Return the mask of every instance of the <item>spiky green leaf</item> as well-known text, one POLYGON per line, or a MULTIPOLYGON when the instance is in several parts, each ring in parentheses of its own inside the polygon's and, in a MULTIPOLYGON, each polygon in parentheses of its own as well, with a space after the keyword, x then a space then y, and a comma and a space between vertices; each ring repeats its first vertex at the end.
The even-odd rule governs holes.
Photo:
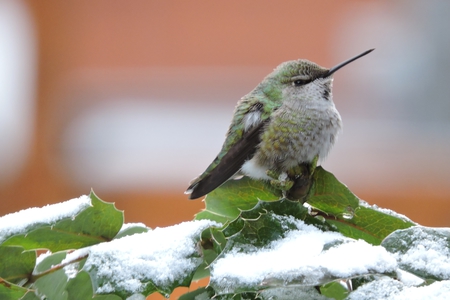
POLYGON ((69 249, 76 249, 96 244, 113 239, 119 231, 123 223, 123 212, 116 209, 112 203, 108 203, 100 200, 92 191, 90 195, 91 201, 91 206, 84 209, 78 215, 58 221, 54 224, 38 224, 28 229, 27 233, 13 236, 6 240, 2 245, 17 245, 22 247, 27 250, 32 249, 48 249, 54 252, 69 249))

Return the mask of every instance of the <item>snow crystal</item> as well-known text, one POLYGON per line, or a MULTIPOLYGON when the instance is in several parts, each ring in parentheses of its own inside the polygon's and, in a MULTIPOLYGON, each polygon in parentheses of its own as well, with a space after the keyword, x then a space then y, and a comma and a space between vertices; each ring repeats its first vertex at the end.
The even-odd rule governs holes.
POLYGON ((231 292, 235 285, 253 285, 276 286, 282 283, 292 283, 304 285, 317 285, 336 278, 347 278, 361 274, 393 272, 397 269, 396 259, 381 246, 373 246, 361 240, 356 241, 345 237, 339 233, 333 232, 323 232, 318 229, 299 220, 295 220, 298 230, 292 230, 283 238, 273 242, 266 247, 248 252, 244 252, 237 250, 231 251, 213 263, 211 275, 211 282, 225 292, 231 292))
POLYGON ((72 217, 91 205, 91 200, 89 196, 85 195, 80 197, 60 203, 45 206, 41 208, 36 207, 23 210, 0 217, 0 243, 12 236, 18 234, 25 233, 29 228, 38 224, 48 224, 50 225, 62 219, 72 217))
POLYGON ((413 274, 403 270, 399 269, 397 271, 397 278, 406 286, 416 286, 421 284, 425 282, 423 279, 413 274))
POLYGON ((322 295, 313 287, 300 287, 296 286, 294 287, 287 287, 275 288, 264 290, 260 292, 260 298, 265 299, 288 300, 298 299, 319 300, 329 300, 331 299, 322 295))
POLYGON ((351 293, 347 299, 350 300, 371 300, 392 299, 393 296, 401 291, 403 287, 402 283, 398 281, 388 277, 381 277, 380 279, 367 283, 363 285, 351 293))
MULTIPOLYGON (((151 231, 124 237, 113 241, 88 247, 89 255, 84 267, 87 270, 97 278, 97 282, 102 282, 97 289, 97 293, 108 293, 119 290, 123 290, 132 293, 138 293, 143 291, 146 282, 151 281, 157 285, 170 285, 174 283, 181 283, 189 273, 196 269, 202 261, 198 254, 197 240, 204 229, 211 226, 220 226, 216 222, 206 220, 186 222, 174 226, 163 228, 157 228, 151 231)), ((76 257, 76 251, 70 255, 76 257)))
POLYGON ((435 282, 431 285, 418 287, 410 287, 406 288, 400 293, 391 299, 398 300, 430 300, 434 299, 437 300, 450 299, 450 281, 442 281, 440 282, 435 282))
POLYGON ((79 262, 75 263, 69 264, 65 266, 64 265, 63 271, 64 269, 65 275, 66 275, 68 279, 72 279, 76 277, 78 275, 79 267, 80 266, 79 262))
POLYGON ((347 299, 352 300, 377 300, 381 299, 398 300, 434 300, 449 299, 450 291, 450 281, 433 282, 435 283, 427 286, 413 287, 415 286, 409 287, 405 286, 400 282, 391 278, 383 277, 382 278, 366 284, 360 287, 355 291, 351 293, 347 299))
MULTIPOLYGON (((412 245, 404 254, 396 253, 395 254, 400 265, 407 265, 411 268, 418 270, 424 270, 428 273, 444 279, 450 279, 450 250, 447 240, 436 235, 427 232, 425 228, 416 226, 412 237, 413 241, 412 245)), ((448 228, 442 228, 442 233, 448 233, 448 228)), ((438 231, 440 230, 434 227, 433 231, 438 231)))

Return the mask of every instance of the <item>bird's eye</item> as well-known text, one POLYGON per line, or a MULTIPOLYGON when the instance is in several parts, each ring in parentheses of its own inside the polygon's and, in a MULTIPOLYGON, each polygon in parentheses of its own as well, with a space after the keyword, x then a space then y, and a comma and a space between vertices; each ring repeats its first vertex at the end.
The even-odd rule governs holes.
POLYGON ((293 86, 299 86, 304 85, 312 81, 309 79, 298 79, 294 81, 293 82, 293 86))

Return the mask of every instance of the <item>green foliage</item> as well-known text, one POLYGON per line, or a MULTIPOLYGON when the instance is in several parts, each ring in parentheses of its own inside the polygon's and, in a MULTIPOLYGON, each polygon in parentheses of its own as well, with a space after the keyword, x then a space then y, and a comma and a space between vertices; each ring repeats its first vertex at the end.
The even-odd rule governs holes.
MULTIPOLYGON (((322 218, 326 224, 347 236, 356 239, 362 239, 377 246, 390 233, 398 229, 404 229, 414 225, 411 221, 385 213, 375 208, 360 204, 360 200, 343 184, 336 179, 332 174, 326 171, 321 167, 317 167, 314 174, 314 182, 311 195, 307 202, 312 207, 312 211, 309 215, 301 203, 293 203, 288 210, 296 209, 303 212, 292 216, 311 224, 316 223, 322 218), (313 220, 312 215, 316 216, 313 220)), ((206 218, 220 222, 230 222, 238 217, 240 211, 247 210, 257 205, 259 200, 270 201, 278 201, 280 197, 270 189, 265 188, 267 184, 248 178, 244 178, 239 181, 230 180, 207 196, 205 210, 196 215, 196 219, 202 219, 206 218)), ((275 213, 283 215, 285 212, 278 211, 275 213)))
POLYGON ((0 245, 0 277, 9 282, 13 283, 17 283, 27 279, 29 273, 30 274, 33 271, 36 259, 36 255, 35 252, 25 251, 23 247, 17 246, 4 246, 0 245))
POLYGON ((334 225, 342 234, 355 239, 362 239, 374 245, 379 245, 383 239, 396 230, 408 228, 415 225, 413 222, 404 218, 386 213, 375 208, 369 207, 365 205, 361 205, 356 208, 352 218, 336 220, 327 220, 327 222, 334 225))
POLYGON ((38 249, 47 249, 53 252, 70 249, 77 249, 112 240, 120 229, 123 223, 123 212, 116 210, 113 204, 107 203, 102 201, 92 192, 90 196, 92 206, 87 208, 72 218, 67 218, 59 221, 54 224, 38 224, 28 229, 25 234, 14 235, 5 241, 2 245, 6 246, 11 245, 19 245, 27 250, 38 249))
POLYGON ((20 299, 29 291, 25 288, 21 287, 17 285, 10 284, 10 283, 4 280, 0 280, 0 299, 9 300, 13 300, 20 299))
POLYGON ((230 180, 221 187, 213 191, 207 196, 206 209, 196 215, 196 220, 204 219, 208 219, 223 223, 230 221, 238 217, 240 211, 250 209, 257 204, 258 200, 271 201, 279 200, 279 195, 275 190, 269 189, 267 185, 259 181, 253 180, 247 177, 245 177, 239 180, 230 180))
POLYGON ((320 287, 320 291, 322 295, 339 300, 345 299, 347 297, 348 293, 348 289, 343 286, 342 284, 335 281, 332 281, 332 282, 325 284, 320 287))
MULTIPOLYGON (((191 281, 210 276, 217 261, 231 253, 255 253, 270 246, 273 242, 287 237, 290 232, 298 230, 298 221, 323 231, 344 235, 328 242, 322 251, 330 251, 345 243, 360 239, 372 245, 380 245, 397 258, 399 270, 424 279, 424 285, 437 281, 448 280, 448 273, 436 268, 432 273, 425 262, 411 261, 412 252, 423 247, 434 251, 445 260, 450 261, 450 230, 419 227, 405 217, 389 211, 370 206, 359 199, 330 173, 319 167, 314 171, 314 181, 306 204, 283 199, 279 192, 266 183, 245 177, 239 180, 230 180, 207 196, 205 209, 196 215, 195 220, 211 220, 220 223, 223 227, 209 226, 192 237, 199 252, 185 254, 194 267, 169 281, 142 276, 138 274, 123 274, 123 281, 132 280, 142 287, 136 292, 145 296, 155 292, 168 296, 177 286, 189 286, 191 281)), ((69 256, 73 250, 110 242, 123 237, 136 237, 150 230, 142 225, 134 225, 121 231, 124 217, 112 204, 104 202, 91 192, 91 205, 73 215, 51 223, 36 223, 18 234, 7 235, 0 247, 0 299, 22 299, 26 300, 45 299, 88 299, 115 300, 129 298, 133 294, 116 282, 110 282, 105 274, 99 274, 99 269, 95 265, 87 268, 90 252, 86 251, 77 256, 69 256), (37 259, 37 251, 49 250, 44 259, 37 259)), ((399 274, 389 271, 381 273, 370 269, 353 274, 351 278, 340 277, 321 269, 322 275, 316 278, 293 277, 289 279, 267 278, 255 284, 233 282, 229 279, 211 277, 210 285, 185 294, 180 299, 276 299, 346 299, 356 289, 374 282, 380 277, 396 278, 399 274)), ((177 268, 175 260, 173 268, 177 268)))
POLYGON ((318 210, 330 215, 332 215, 339 219, 347 219, 353 216, 354 212, 359 207, 359 199, 343 184, 336 179, 334 175, 326 171, 320 166, 314 170, 314 182, 312 195, 307 202, 318 210))
MULTIPOLYGON (((25 233, 13 235, 6 239, 0 246, 0 299, 22 299, 26 300, 43 299, 91 299, 94 295, 90 277, 88 273, 81 271, 83 260, 77 260, 69 265, 73 270, 74 278, 68 278, 67 273, 60 263, 72 249, 78 249, 114 239, 121 228, 123 223, 123 213, 115 208, 113 204, 104 202, 92 192, 90 196, 91 204, 76 215, 65 218, 50 224, 44 223, 38 223, 28 227, 25 233), (36 251, 46 249, 55 252, 41 261, 36 266, 36 251)), ((108 295, 98 299, 116 300, 121 298, 113 295, 108 295)), ((130 227, 127 232, 142 232, 147 229, 130 227)), ((122 232, 121 236, 128 234, 122 232)))

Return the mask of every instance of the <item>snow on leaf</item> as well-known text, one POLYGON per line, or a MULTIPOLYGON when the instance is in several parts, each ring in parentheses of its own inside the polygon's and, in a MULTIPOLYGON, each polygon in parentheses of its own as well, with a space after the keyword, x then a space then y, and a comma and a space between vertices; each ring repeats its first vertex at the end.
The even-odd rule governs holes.
POLYGON ((394 254, 398 261, 400 268, 408 271, 420 277, 438 280, 446 280, 450 279, 450 228, 429 228, 420 226, 416 226, 407 229, 395 231, 384 240, 382 244, 388 251, 394 254))
POLYGON ((239 217, 229 223, 227 227, 223 229, 223 234, 229 240, 228 247, 234 246, 237 244, 250 244, 256 246, 264 246, 273 241, 283 237, 285 233, 292 229, 297 228, 296 221, 301 220, 308 224, 313 224, 319 229, 333 231, 333 229, 325 223, 308 214, 308 209, 298 202, 283 199, 276 201, 269 202, 263 201, 258 201, 256 205, 250 210, 241 211, 239 217))
POLYGON ((28 217, 29 211, 27 210, 22 213, 13 214, 12 223, 20 223, 19 219, 23 221, 26 225, 19 225, 15 230, 7 230, 8 234, 16 233, 3 242, 3 245, 16 245, 21 246, 26 250, 30 250, 40 248, 48 249, 54 252, 69 249, 76 249, 96 244, 113 239, 123 224, 123 212, 116 209, 113 203, 107 203, 98 198, 92 191, 89 196, 81 197, 78 199, 31 210, 36 216, 30 217, 30 220, 22 219, 28 217))
POLYGON ((279 300, 305 299, 312 300, 327 300, 331 299, 320 294, 314 287, 308 286, 307 287, 303 286, 299 287, 297 286, 295 287, 283 287, 270 289, 262 291, 258 296, 265 300, 270 300, 274 299, 279 300))
POLYGON ((23 210, 0 217, 0 243, 4 241, 9 237, 18 234, 24 233, 31 228, 37 225, 49 224, 48 225, 55 223, 60 220, 74 216, 91 205, 91 200, 89 196, 85 195, 78 198, 66 201, 61 203, 45 206, 40 208, 36 207, 23 210))
POLYGON ((244 248, 235 247, 227 251, 211 265, 211 285, 218 294, 227 294, 246 291, 253 291, 273 287, 277 287, 289 285, 312 286, 323 284, 339 278, 347 278, 370 274, 393 274, 398 266, 395 260, 382 246, 373 246, 361 240, 353 240, 335 232, 325 232, 292 217, 277 216, 281 222, 289 227, 295 224, 297 229, 288 230, 283 237, 270 243, 266 246, 260 248, 248 245, 244 248))
POLYGON ((122 226, 122 227, 118 233, 115 237, 115 239, 121 238, 125 236, 132 235, 138 233, 148 232, 150 229, 145 224, 141 223, 124 223, 122 226))
POLYGON ((435 282, 427 286, 421 286, 417 287, 413 286, 409 287, 404 285, 398 281, 388 277, 382 277, 377 280, 368 283, 360 287, 349 295, 348 300, 372 300, 376 299, 403 300, 415 300, 448 299, 450 292, 450 281, 435 282))
POLYGON ((220 226, 216 222, 205 220, 186 222, 174 226, 163 228, 157 228, 149 232, 136 234, 90 247, 88 258, 84 266, 84 270, 88 271, 92 278, 94 289, 98 294, 114 293, 124 297, 138 293, 146 295, 156 291, 166 295, 170 294, 175 287, 188 285, 195 271, 202 261, 198 248, 198 244, 202 231, 211 226, 220 226))

